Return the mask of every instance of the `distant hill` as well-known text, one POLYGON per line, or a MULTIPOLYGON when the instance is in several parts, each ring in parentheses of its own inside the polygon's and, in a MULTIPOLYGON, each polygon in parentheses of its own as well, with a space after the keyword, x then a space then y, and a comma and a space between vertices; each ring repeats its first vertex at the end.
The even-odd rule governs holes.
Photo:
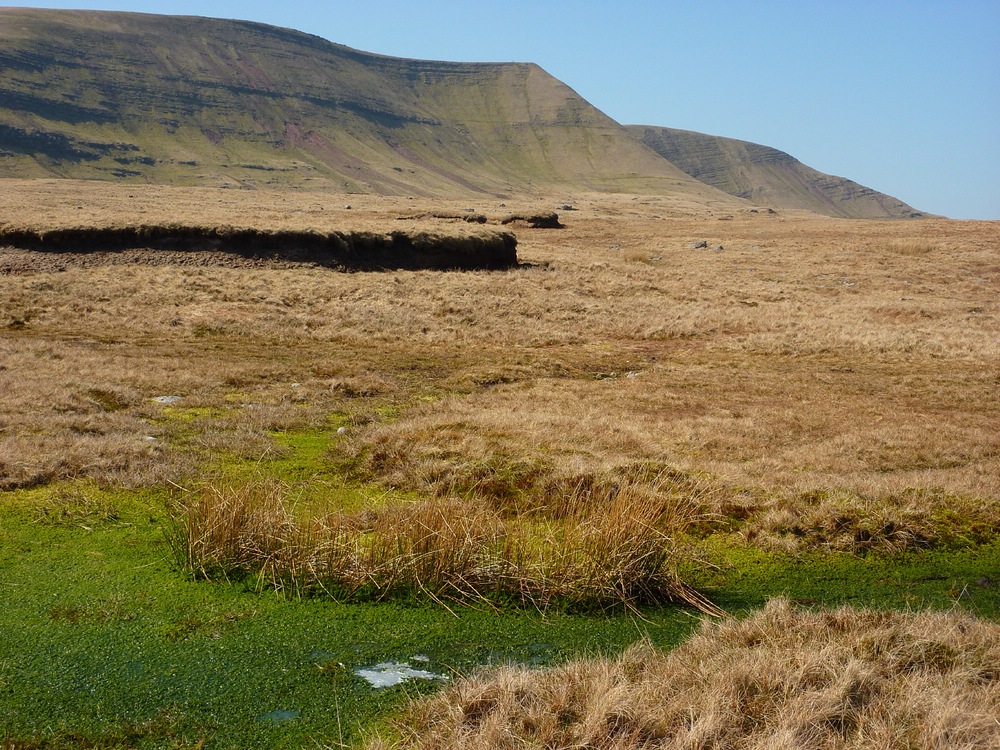
POLYGON ((359 51, 303 33, 250 22, 128 13, 0 8, 0 177, 63 177, 186 185, 303 188, 323 186, 348 192, 450 196, 480 193, 493 196, 559 191, 643 193, 674 196, 682 206, 731 210, 747 205, 738 198, 847 216, 899 216, 913 211, 900 202, 845 181, 825 187, 777 159, 772 165, 710 137, 668 138, 666 129, 648 129, 636 136, 534 64, 452 63, 392 58, 359 51))
POLYGON ((474 191, 499 194, 559 186, 598 191, 681 191, 708 202, 727 202, 732 199, 697 181, 639 144, 619 125, 534 64, 466 64, 398 59, 361 52, 299 32, 246 22, 140 14, 0 8, 0 175, 144 180, 180 184, 296 185, 331 184, 345 190, 384 193, 451 194, 474 191))
POLYGON ((903 202, 847 179, 818 172, 786 153, 770 147, 744 141, 670 128, 635 125, 628 128, 642 142, 688 174, 731 195, 745 199, 756 205, 804 209, 831 216, 854 218, 908 218, 925 215, 903 202))

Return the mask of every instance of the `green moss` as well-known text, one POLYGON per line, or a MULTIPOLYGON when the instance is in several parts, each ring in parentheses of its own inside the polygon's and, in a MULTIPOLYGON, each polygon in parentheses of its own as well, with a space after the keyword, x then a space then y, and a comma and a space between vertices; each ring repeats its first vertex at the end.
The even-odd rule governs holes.
POLYGON ((429 668, 445 675, 493 661, 556 662, 578 652, 615 652, 644 633, 663 645, 677 642, 694 622, 687 613, 671 610, 649 613, 644 622, 627 616, 596 618, 514 611, 499 618, 493 611, 408 604, 345 605, 327 600, 289 600, 224 583, 195 583, 173 567, 162 535, 164 515, 155 496, 141 513, 138 494, 118 524, 85 530, 77 526, 36 524, 27 509, 4 505, 0 579, 5 605, 0 615, 0 736, 14 746, 172 746, 181 739, 192 744, 205 737, 212 747, 303 747, 340 741, 337 710, 345 741, 352 741, 404 702, 414 685, 377 691, 353 674, 357 667, 427 655, 429 668), (299 713, 282 721, 282 711, 299 713))
POLYGON ((205 475, 213 481, 236 485, 264 478, 284 486, 293 506, 306 515, 337 510, 352 511, 380 504, 389 499, 405 499, 413 497, 411 493, 389 490, 375 483, 350 481, 344 474, 342 461, 334 460, 329 449, 338 440, 342 439, 336 430, 343 422, 335 417, 327 428, 269 433, 277 449, 257 459, 251 460, 231 455, 218 456, 205 470, 205 475))
MULTIPOLYGON (((346 604, 324 598, 298 599, 257 592, 253 583, 195 582, 177 567, 165 539, 167 505, 180 490, 123 490, 78 481, 0 494, 0 706, 0 737, 7 747, 186 747, 206 740, 206 748, 308 747, 354 742, 399 710, 411 694, 437 689, 439 681, 375 690, 354 673, 360 667, 421 655, 430 660, 420 666, 441 674, 462 674, 484 664, 510 661, 550 665, 580 654, 616 653, 643 636, 664 647, 679 643, 698 623, 692 611, 674 608, 647 608, 639 613, 592 615, 434 605, 424 600, 346 604)), ((781 594, 811 606, 853 605, 903 609, 960 607, 1000 621, 1000 542, 882 557, 823 552, 792 555, 766 552, 747 546, 737 536, 718 534, 702 541, 705 558, 681 573, 730 613, 746 612, 781 594)), ((222 455, 208 474, 238 483, 262 476, 284 483, 309 513, 319 507, 363 507, 386 497, 380 486, 345 482, 329 453, 342 419, 334 417, 322 428, 271 434, 278 451, 255 462, 222 455)))
POLYGON ((1000 619, 1000 540, 984 545, 950 549, 918 550, 890 556, 870 555, 862 557, 844 552, 808 552, 795 555, 767 551, 747 546, 735 536, 719 534, 704 542, 709 564, 691 565, 687 579, 729 612, 739 612, 758 607, 774 596, 783 595, 803 604, 830 606, 850 605, 862 607, 919 609, 960 606, 982 617, 1000 619))

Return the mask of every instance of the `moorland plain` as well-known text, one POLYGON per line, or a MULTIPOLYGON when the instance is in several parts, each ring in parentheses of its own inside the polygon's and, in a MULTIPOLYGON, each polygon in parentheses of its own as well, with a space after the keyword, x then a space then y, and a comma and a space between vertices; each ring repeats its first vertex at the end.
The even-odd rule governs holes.
MULTIPOLYGON (((311 577, 338 543, 368 546, 418 515, 424 538, 385 537, 413 563, 408 569, 354 556, 363 584, 338 579, 334 593, 368 608, 392 591, 448 610, 459 599, 490 607, 624 609, 648 618, 685 602, 711 612, 716 604, 737 608, 788 592, 817 604, 955 607, 996 619, 1000 482, 1000 265, 996 222, 839 220, 793 211, 699 209, 669 197, 574 194, 481 201, 8 180, 0 182, 6 227, 60 228, 179 223, 324 231, 343 228, 385 232, 404 224, 444 233, 468 231, 463 214, 482 214, 488 226, 511 214, 559 209, 563 229, 516 228, 519 265, 509 270, 341 272, 314 263, 274 262, 213 253, 100 252, 50 253, 0 248, 0 482, 6 541, 22 550, 72 547, 73 539, 48 539, 64 524, 78 534, 146 516, 168 529, 175 557, 140 533, 141 560, 164 556, 162 580, 200 574, 309 592, 331 587, 330 578, 311 577), (809 580, 818 567, 854 571, 821 585, 809 580), (452 549, 439 558, 426 545, 450 535, 452 549), (580 567, 606 552, 607 570, 580 567), (486 557, 502 575, 484 575, 486 557)), ((13 739, 70 736, 73 716, 47 735, 28 732, 30 716, 2 727, 13 739)), ((108 606, 75 602, 92 629, 108 606)), ((197 627, 241 627, 225 610, 197 627)), ((55 602, 30 615, 64 623, 55 602)), ((10 674, 28 674, 11 652, 0 656, 10 674)), ((620 634, 598 642, 619 651, 629 638, 620 634)), ((387 708, 367 707, 363 724, 384 717, 387 708)), ((995 700, 996 675, 984 683, 995 700)), ((572 655, 566 644, 551 659, 572 655)))

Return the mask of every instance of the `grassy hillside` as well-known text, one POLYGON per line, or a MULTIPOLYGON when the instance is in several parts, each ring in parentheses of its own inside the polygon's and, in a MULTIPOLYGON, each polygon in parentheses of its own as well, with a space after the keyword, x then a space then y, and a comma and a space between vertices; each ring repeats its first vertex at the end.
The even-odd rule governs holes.
POLYGON ((11 177, 57 176, 216 186, 325 186, 348 192, 443 195, 482 192, 500 195, 566 185, 578 190, 684 192, 700 203, 732 204, 729 197, 695 180, 630 138, 626 130, 533 64, 464 64, 397 59, 364 53, 302 33, 246 22, 133 14, 0 8, 0 131, 0 175, 11 177))
POLYGON ((641 141, 688 174, 731 195, 746 199, 757 205, 811 210, 829 216, 855 218, 910 218, 923 215, 907 204, 847 179, 822 173, 803 164, 788 154, 770 147, 743 141, 670 128, 637 125, 628 127, 641 141))

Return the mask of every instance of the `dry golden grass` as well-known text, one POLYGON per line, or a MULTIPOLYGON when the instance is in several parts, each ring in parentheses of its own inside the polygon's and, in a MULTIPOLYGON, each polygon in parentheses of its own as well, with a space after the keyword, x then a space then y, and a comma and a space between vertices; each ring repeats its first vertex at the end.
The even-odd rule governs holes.
POLYGON ((514 666, 461 679, 437 695, 416 702, 396 727, 395 739, 374 739, 367 748, 473 749, 531 747, 798 749, 891 748, 985 750, 1000 743, 1000 627, 960 613, 888 613, 850 609, 815 614, 794 609, 787 601, 777 600, 745 620, 706 624, 689 641, 667 655, 641 643, 615 659, 578 660, 543 672, 514 666))
MULTIPOLYGON (((476 228, 464 226, 470 214, 466 202, 452 200, 436 202, 369 195, 348 195, 324 191, 223 189, 153 185, 124 185, 112 182, 47 179, 0 179, 0 198, 5 212, 0 218, 0 229, 14 227, 46 231, 84 227, 157 226, 185 225, 190 226, 258 228, 271 231, 360 231, 381 232, 412 227, 440 227, 446 220, 454 233, 473 233, 476 228)), ((527 199, 499 205, 494 200, 479 214, 495 225, 510 217, 512 209, 528 218, 542 214, 538 201, 527 199)))
MULTIPOLYGON (((127 253, 78 258, 0 251, 0 490, 82 479, 36 510, 39 522, 94 524, 112 520, 116 508, 100 501, 100 486, 178 483, 198 488, 178 510, 174 548, 191 571, 203 576, 245 576, 284 590, 375 598, 423 591, 435 597, 600 607, 674 598, 705 606, 677 575, 686 536, 719 528, 738 531, 751 544, 795 550, 805 547, 885 551, 989 539, 1000 525, 1000 225, 983 221, 837 221, 801 214, 693 214, 671 199, 583 195, 437 202, 343 195, 0 181, 0 223, 44 227, 184 221, 295 230, 372 229, 418 214, 430 229, 477 212, 492 221, 572 202, 578 210, 559 214, 564 229, 516 229, 522 266, 508 271, 341 273, 306 264, 206 265, 136 265, 127 253), (421 500, 359 509, 298 508, 286 484, 206 479, 205 467, 224 455, 255 459, 282 452, 274 431, 329 430, 328 460, 358 479, 414 491, 421 500), (182 396, 175 405, 156 403, 160 395, 182 396), (700 239, 721 252, 691 248, 700 239)), ((800 613, 779 602, 749 620, 710 626, 672 655, 640 647, 619 659, 462 681, 412 713, 400 734, 403 746, 800 747, 995 747, 998 741, 998 629, 955 614, 800 613)))
MULTIPOLYGON (((749 539, 767 545, 899 548, 993 528, 1000 522, 1000 262, 995 254, 1000 227, 992 222, 829 220, 803 214, 689 214, 671 199, 583 195, 506 201, 411 201, 403 198, 2 181, 3 222, 65 227, 143 214, 149 222, 177 220, 290 228, 381 225, 418 212, 461 216, 468 207, 495 220, 506 213, 539 213, 557 203, 573 203, 579 210, 560 213, 563 229, 517 229, 522 267, 504 272, 343 274, 316 267, 257 267, 96 265, 58 270, 51 257, 7 269, 0 299, 0 483, 9 488, 86 475, 103 482, 150 483, 187 474, 215 450, 262 454, 272 448, 268 429, 322 425, 331 412, 352 418, 348 436, 331 442, 334 456, 366 478, 440 496, 459 494, 534 508, 581 482, 602 482, 635 465, 650 465, 713 483, 700 511, 740 526, 749 539), (162 393, 186 397, 171 411, 149 400, 162 393), (723 251, 692 249, 698 239, 723 251)), ((425 219, 429 226, 462 219, 425 219)))
POLYGON ((288 488, 267 478, 239 486, 211 483, 176 507, 170 540, 178 561, 198 578, 255 579, 259 585, 296 594, 323 593, 336 597, 373 599, 421 593, 438 600, 512 602, 545 609, 553 605, 597 609, 670 601, 689 604, 716 615, 721 613, 678 578, 677 567, 684 553, 679 541, 691 520, 691 493, 679 491, 666 477, 649 484, 626 479, 616 485, 576 492, 559 508, 543 513, 504 513, 481 501, 450 499, 387 503, 353 512, 305 513, 290 502, 288 488))

